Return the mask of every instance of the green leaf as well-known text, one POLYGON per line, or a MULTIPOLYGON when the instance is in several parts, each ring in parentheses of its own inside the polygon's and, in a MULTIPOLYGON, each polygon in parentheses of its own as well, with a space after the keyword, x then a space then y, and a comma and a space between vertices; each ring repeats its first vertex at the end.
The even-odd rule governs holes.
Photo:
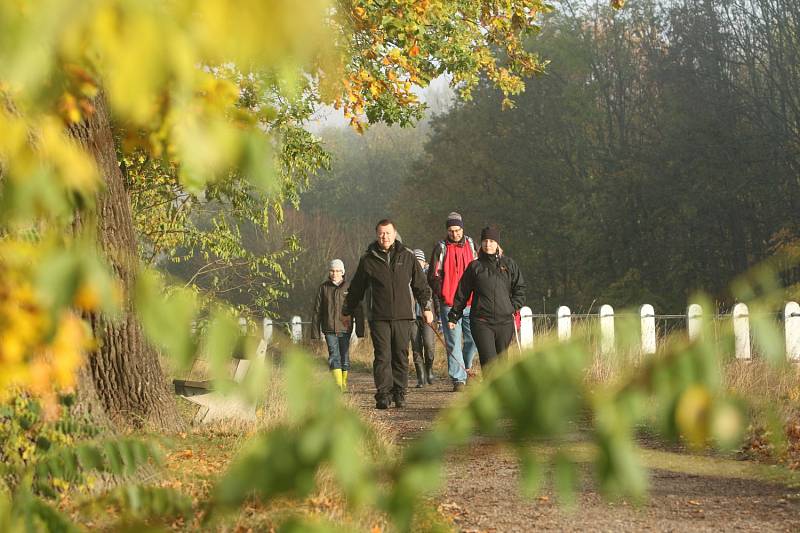
POLYGON ((131 442, 126 440, 120 440, 115 443, 118 452, 124 466, 124 473, 127 475, 131 475, 137 468, 131 442))
POLYGON ((563 452, 558 452, 554 460, 554 467, 555 487, 560 501, 567 506, 573 506, 575 502, 575 494, 577 486, 578 476, 578 471, 575 464, 568 455, 563 452))
POLYGON ((493 431, 497 424, 497 418, 500 411, 500 404, 492 388, 486 388, 469 403, 470 410, 481 429, 488 432, 493 431))
POLYGON ((105 462, 101 451, 96 446, 87 444, 78 446, 76 450, 76 454, 80 464, 83 469, 88 470, 105 471, 105 462))
POLYGON ((768 310, 754 303, 750 308, 749 314, 754 343, 759 348, 759 352, 771 365, 776 366, 782 364, 785 360, 785 350, 784 337, 774 317, 768 310))
POLYGON ((81 530, 63 514, 58 511, 53 507, 38 498, 33 498, 30 503, 30 513, 38 518, 45 526, 47 531, 56 532, 62 532, 67 533, 78 532, 81 530))
POLYGON ((285 377, 286 375, 286 387, 287 413, 290 421, 297 422, 306 416, 313 399, 308 393, 308 384, 312 378, 310 366, 305 355, 298 351, 293 351, 286 355, 285 377))
POLYGON ((185 372, 191 363, 197 350, 197 343, 192 331, 192 325, 198 304, 195 294, 187 289, 174 289, 165 294, 166 289, 158 275, 150 270, 142 270, 137 277, 134 298, 135 309, 143 327, 144 332, 153 343, 165 351, 176 365, 177 372, 185 372))
POLYGON ((186 516, 192 510, 192 501, 188 496, 178 491, 168 488, 144 486, 136 484, 128 483, 102 495, 97 501, 118 506, 126 520, 123 522, 129 522, 131 517, 140 520, 148 519, 169 520, 181 515, 186 516))
POLYGON ((252 185, 263 195, 272 196, 279 192, 280 182, 276 174, 275 161, 271 147, 264 136, 259 133, 247 135, 244 145, 242 166, 244 174, 252 185))
POLYGON ((215 381, 215 387, 224 392, 230 389, 230 383, 229 368, 231 359, 241 334, 239 328, 237 319, 231 311, 223 307, 219 307, 214 310, 208 329, 208 333, 205 340, 204 352, 209 361, 212 377, 215 381))
POLYGON ((46 302, 52 315, 57 316, 60 310, 71 305, 81 280, 80 259, 75 250, 67 249, 55 249, 45 257, 37 268, 36 283, 37 290, 42 301, 46 302))
POLYGON ((107 442, 102 445, 107 466, 110 472, 117 475, 122 475, 124 470, 124 462, 118 446, 116 442, 107 442))
POLYGON ((531 498, 536 496, 541 488, 544 477, 544 471, 542 466, 530 450, 519 448, 520 472, 520 481, 521 489, 524 495, 531 498))
MULTIPOLYGON (((245 398, 251 402, 255 403, 263 399, 266 387, 269 382, 269 378, 271 370, 271 366, 266 359, 258 355, 252 355, 252 351, 249 359, 250 365, 244 380, 241 384, 241 390, 245 398)), ((261 346, 264 350, 267 346, 261 346)))

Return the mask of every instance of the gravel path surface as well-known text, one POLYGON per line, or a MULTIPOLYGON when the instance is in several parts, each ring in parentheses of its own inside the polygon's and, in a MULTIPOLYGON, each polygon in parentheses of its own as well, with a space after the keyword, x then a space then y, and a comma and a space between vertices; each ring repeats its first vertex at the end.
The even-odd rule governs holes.
MULTIPOLYGON (((686 473, 686 468, 650 470, 650 496, 648 502, 638 507, 624 502, 612 504, 605 502, 596 492, 591 481, 590 464, 582 467, 582 486, 575 506, 570 511, 559 506, 552 491, 547 488, 534 500, 521 498, 518 489, 518 467, 513 453, 489 439, 476 437, 467 449, 454 452, 446 461, 444 489, 435 497, 440 511, 459 531, 527 531, 538 530, 585 531, 800 531, 800 488, 733 475, 728 470, 721 476, 686 473)), ((352 376, 350 398, 367 415, 390 427, 399 443, 409 440, 429 427, 439 410, 455 398, 448 381, 440 379, 433 385, 421 389, 409 388, 406 409, 374 410, 372 375, 359 371, 352 376)), ((680 463, 682 458, 695 462, 713 459, 695 455, 673 453, 674 446, 667 447, 648 441, 646 446, 664 450, 680 463)))

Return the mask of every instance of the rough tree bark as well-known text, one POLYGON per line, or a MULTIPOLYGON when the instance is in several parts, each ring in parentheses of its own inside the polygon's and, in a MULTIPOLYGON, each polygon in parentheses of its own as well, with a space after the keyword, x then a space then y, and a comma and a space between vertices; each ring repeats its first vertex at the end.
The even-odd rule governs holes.
POLYGON ((118 427, 154 427, 164 429, 174 429, 182 425, 156 351, 145 339, 140 325, 133 314, 131 292, 134 284, 138 261, 135 236, 129 199, 118 163, 106 100, 102 92, 94 102, 95 112, 80 123, 70 127, 70 133, 95 159, 105 185, 97 200, 97 232, 99 244, 122 286, 124 293, 121 315, 114 320, 102 314, 93 314, 89 318, 99 346, 89 357, 80 382, 79 395, 82 401, 102 404, 84 406, 84 410, 97 413, 97 407, 101 408, 105 417, 118 427))

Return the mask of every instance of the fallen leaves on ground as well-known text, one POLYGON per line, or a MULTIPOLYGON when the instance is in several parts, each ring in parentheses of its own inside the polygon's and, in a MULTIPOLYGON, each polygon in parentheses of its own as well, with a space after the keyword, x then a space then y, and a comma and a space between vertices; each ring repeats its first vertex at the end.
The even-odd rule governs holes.
POLYGON ((455 502, 444 502, 438 505, 437 510, 443 517, 451 523, 459 523, 464 521, 468 515, 468 511, 455 502))
POLYGON ((776 448, 771 432, 763 427, 751 428, 747 437, 739 453, 741 458, 767 462, 777 462, 784 465, 793 470, 800 470, 800 413, 796 413, 787 420, 784 425, 786 444, 785 449, 776 448))

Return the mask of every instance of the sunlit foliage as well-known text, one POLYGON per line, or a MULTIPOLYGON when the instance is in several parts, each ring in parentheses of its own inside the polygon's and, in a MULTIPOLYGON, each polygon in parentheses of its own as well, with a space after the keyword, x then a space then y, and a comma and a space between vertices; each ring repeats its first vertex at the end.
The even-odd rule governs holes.
MULTIPOLYGON (((151 341, 184 368, 200 350, 210 357, 213 376, 222 378, 226 362, 241 345, 237 321, 228 309, 213 306, 202 335, 192 334, 191 324, 199 318, 198 294, 188 288, 171 288, 156 274, 143 272, 127 295, 95 245, 97 221, 107 214, 93 209, 105 183, 92 156, 73 140, 107 102, 117 146, 115 162, 128 170, 128 184, 137 184, 142 213, 138 223, 143 230, 142 253, 173 257, 198 244, 192 236, 164 241, 162 235, 191 227, 192 217, 180 214, 180 205, 208 205, 212 200, 261 226, 280 216, 282 201, 293 201, 311 171, 327 162, 316 141, 300 128, 318 102, 340 107, 360 132, 368 120, 405 124, 420 116, 421 107, 412 89, 448 72, 466 98, 481 75, 502 89, 505 108, 524 87, 523 77, 542 70, 542 61, 521 46, 524 38, 536 32, 539 15, 551 8, 536 0, 363 0, 348 2, 135 0, 39 1, 0 3, 0 186, 2 247, 0 254, 0 385, 13 385, 43 399, 44 412, 75 385, 75 372, 92 340, 80 313, 112 314, 131 303, 151 341)), ((368 506, 384 512, 401 531, 411 528, 415 501, 437 486, 439 468, 447 450, 480 431, 507 439, 521 451, 525 487, 534 493, 545 467, 553 467, 561 493, 568 499, 575 476, 572 457, 559 453, 547 463, 525 452, 530 438, 564 438, 572 424, 588 411, 599 451, 596 461, 599 484, 610 495, 642 497, 647 479, 636 461, 633 428, 648 415, 661 422, 662 433, 696 444, 733 442, 741 426, 738 409, 721 394, 716 365, 723 350, 708 337, 695 345, 677 343, 617 381, 594 388, 583 380, 589 354, 584 343, 548 344, 490 371, 484 384, 443 415, 432 431, 391 460, 351 452, 370 448, 371 430, 344 403, 328 381, 317 388, 303 355, 290 356, 287 367, 290 421, 259 437, 220 480, 205 507, 209 519, 249 497, 304 496, 314 489, 319 468, 328 467, 353 507, 368 506)), ((35 466, 24 456, 0 494, 0 519, 20 528, 74 529, 45 499, 48 485, 81 481, 85 471, 126 475, 158 462, 159 452, 147 443, 126 439, 78 443, 65 440, 47 449, 35 466)), ((181 495, 129 483, 98 498, 131 511, 123 519, 183 512, 189 504, 181 495)), ((198 245, 208 260, 237 258, 236 225, 222 226, 224 210, 210 222, 220 233, 198 245)), ((736 288, 745 300, 775 291, 764 273, 736 288)), ((777 353, 774 327, 755 323, 756 338, 767 353, 777 353)), ((256 398, 267 369, 261 367, 243 388, 256 398)), ((23 455, 33 438, 21 424, 22 440, 23 455)))

